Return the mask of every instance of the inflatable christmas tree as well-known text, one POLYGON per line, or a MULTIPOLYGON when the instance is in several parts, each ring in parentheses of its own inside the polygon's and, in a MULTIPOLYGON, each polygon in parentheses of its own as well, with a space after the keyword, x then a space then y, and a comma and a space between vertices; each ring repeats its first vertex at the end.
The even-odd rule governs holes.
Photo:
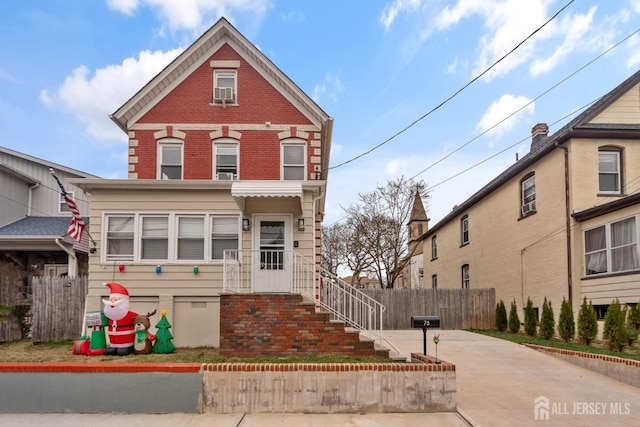
POLYGON ((171 326, 170 322, 166 319, 166 310, 162 310, 161 313, 162 317, 158 323, 154 326, 157 328, 156 339, 153 345, 152 352, 165 354, 174 352, 176 349, 172 342, 173 336, 169 330, 171 326))

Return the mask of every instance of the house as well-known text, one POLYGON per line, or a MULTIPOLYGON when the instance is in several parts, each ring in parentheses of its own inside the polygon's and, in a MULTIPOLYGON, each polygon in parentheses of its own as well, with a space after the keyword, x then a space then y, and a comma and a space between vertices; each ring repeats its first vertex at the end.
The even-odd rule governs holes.
POLYGON ((0 193, 2 200, 0 204, 0 275, 14 282, 21 283, 23 298, 30 294, 31 277, 35 276, 86 275, 88 270, 88 257, 90 250, 90 236, 84 232, 81 242, 76 241, 67 234, 71 220, 69 208, 49 169, 54 169, 55 173, 65 184, 65 190, 74 199, 82 215, 89 213, 90 195, 78 187, 66 183, 66 179, 99 179, 96 176, 0 146, 0 193))
POLYGON ((496 298, 508 304, 515 300, 521 310, 530 297, 534 307, 540 309, 546 296, 558 314, 563 298, 567 298, 576 312, 585 296, 602 315, 616 297, 621 303, 632 304, 640 302, 640 255, 638 246, 640 228, 640 70, 552 135, 548 135, 548 126, 542 123, 533 127, 530 152, 450 212, 421 237, 424 249, 424 277, 438 288, 496 288, 496 298))
POLYGON ((110 117, 128 136, 128 180, 77 180, 73 183, 92 194, 90 230, 97 243, 97 251, 90 256, 87 310, 100 310, 109 290, 103 284, 114 280, 129 289, 132 311, 167 310, 176 346, 219 346, 221 297, 225 292, 288 293, 294 285, 292 269, 304 264, 311 277, 320 263, 321 235, 333 119, 223 17, 116 111, 110 117))

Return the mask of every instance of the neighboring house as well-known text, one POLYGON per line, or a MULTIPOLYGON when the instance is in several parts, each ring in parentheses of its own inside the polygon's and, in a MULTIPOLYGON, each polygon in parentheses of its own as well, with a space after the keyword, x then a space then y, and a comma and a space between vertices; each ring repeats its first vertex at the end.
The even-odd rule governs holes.
POLYGON ((89 210, 90 196, 78 187, 67 183, 67 179, 93 179, 98 177, 6 148, 0 146, 0 249, 0 275, 22 282, 23 294, 28 293, 32 276, 86 275, 88 267, 88 255, 90 248, 89 234, 84 233, 82 241, 77 242, 67 234, 71 219, 71 214, 56 182, 50 172, 52 167, 65 185, 65 189, 76 202, 81 214, 88 214, 89 210))
POLYGON ((167 310, 176 346, 220 345, 220 294, 229 286, 248 286, 252 292, 291 292, 291 263, 302 258, 314 269, 320 264, 321 231, 333 121, 325 112, 258 49, 223 18, 213 26, 115 112, 110 118, 129 136, 128 179, 73 181, 92 194, 90 231, 97 242, 97 252, 90 257, 87 308, 94 311, 102 308, 102 298, 109 294, 104 282, 116 281, 128 288, 133 311, 167 310))
POLYGON ((344 283, 351 284, 359 289, 366 289, 371 290, 382 289, 380 283, 377 279, 364 276, 359 277, 355 278, 355 280, 353 276, 348 276, 340 278, 344 283))
POLYGON ((420 194, 416 193, 414 200, 412 209, 407 227, 407 232, 408 236, 407 241, 407 255, 402 259, 401 264, 403 267, 402 275, 398 277, 395 288, 417 289, 421 289, 425 287, 423 272, 424 263, 423 248, 421 237, 427 232, 429 219, 428 219, 420 194))
POLYGON ((634 304, 640 302, 640 255, 638 246, 640 228, 640 71, 636 73, 550 137, 547 125, 539 124, 533 128, 530 152, 453 210, 421 237, 424 248, 424 276, 439 288, 496 288, 496 298, 508 304, 514 299, 521 310, 530 296, 535 308, 541 308, 545 297, 550 300, 557 317, 563 298, 570 299, 575 312, 585 296, 602 314, 613 299, 618 298, 621 303, 634 304))

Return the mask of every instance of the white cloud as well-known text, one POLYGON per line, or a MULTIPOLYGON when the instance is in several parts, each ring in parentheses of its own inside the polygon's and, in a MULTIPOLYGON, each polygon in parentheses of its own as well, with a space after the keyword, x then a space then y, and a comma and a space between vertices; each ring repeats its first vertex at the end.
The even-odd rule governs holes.
POLYGON ((384 9, 380 17, 381 22, 385 28, 385 30, 388 30, 400 13, 406 12, 406 13, 414 11, 421 5, 421 0, 394 0, 391 4, 387 4, 384 9))
POLYGON ((523 96, 517 96, 510 94, 504 94, 497 100, 493 102, 483 115, 477 125, 477 128, 482 132, 487 132, 487 134, 496 138, 500 137, 515 127, 518 120, 521 120, 525 114, 533 114, 535 110, 535 105, 530 98, 523 96))
POLYGON ((563 19, 560 25, 555 26, 556 32, 566 35, 563 41, 551 55, 545 58, 534 60, 531 66, 531 75, 536 76, 548 72, 557 65, 582 42, 586 34, 591 27, 596 9, 596 7, 592 7, 586 15, 582 15, 568 16, 563 19))
POLYGON ((637 68, 640 64, 640 36, 637 34, 630 39, 630 44, 631 46, 629 56, 626 63, 627 67, 632 68, 637 68))
POLYGON ((346 88, 342 83, 338 75, 333 73, 327 73, 325 76, 324 81, 315 85, 311 97, 315 102, 319 102, 321 96, 326 95, 330 98, 335 102, 337 101, 338 97, 346 88))
POLYGON ((84 65, 76 68, 72 73, 52 95, 46 90, 40 91, 40 99, 43 104, 52 109, 60 109, 70 113, 86 126, 86 131, 92 136, 101 140, 121 140, 127 136, 107 117, 118 108, 174 59, 182 50, 176 49, 165 52, 157 51, 153 52, 146 50, 139 53, 138 58, 129 57, 120 64, 108 66, 97 70, 91 76, 91 71, 84 65))
POLYGON ((171 30, 201 30, 203 26, 208 25, 207 18, 212 16, 211 21, 224 16, 229 20, 233 10, 249 13, 261 18, 268 10, 271 0, 108 0, 108 6, 113 10, 130 15, 137 9, 144 6, 148 7, 157 12, 161 20, 166 23, 171 30))

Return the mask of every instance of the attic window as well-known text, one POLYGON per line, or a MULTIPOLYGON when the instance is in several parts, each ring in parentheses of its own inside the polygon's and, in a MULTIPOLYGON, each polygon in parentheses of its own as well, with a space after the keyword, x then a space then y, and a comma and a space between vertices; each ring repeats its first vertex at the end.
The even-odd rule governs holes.
POLYGON ((237 104, 237 69, 239 66, 239 61, 211 61, 210 65, 214 69, 213 76, 213 105, 218 105, 237 104))

